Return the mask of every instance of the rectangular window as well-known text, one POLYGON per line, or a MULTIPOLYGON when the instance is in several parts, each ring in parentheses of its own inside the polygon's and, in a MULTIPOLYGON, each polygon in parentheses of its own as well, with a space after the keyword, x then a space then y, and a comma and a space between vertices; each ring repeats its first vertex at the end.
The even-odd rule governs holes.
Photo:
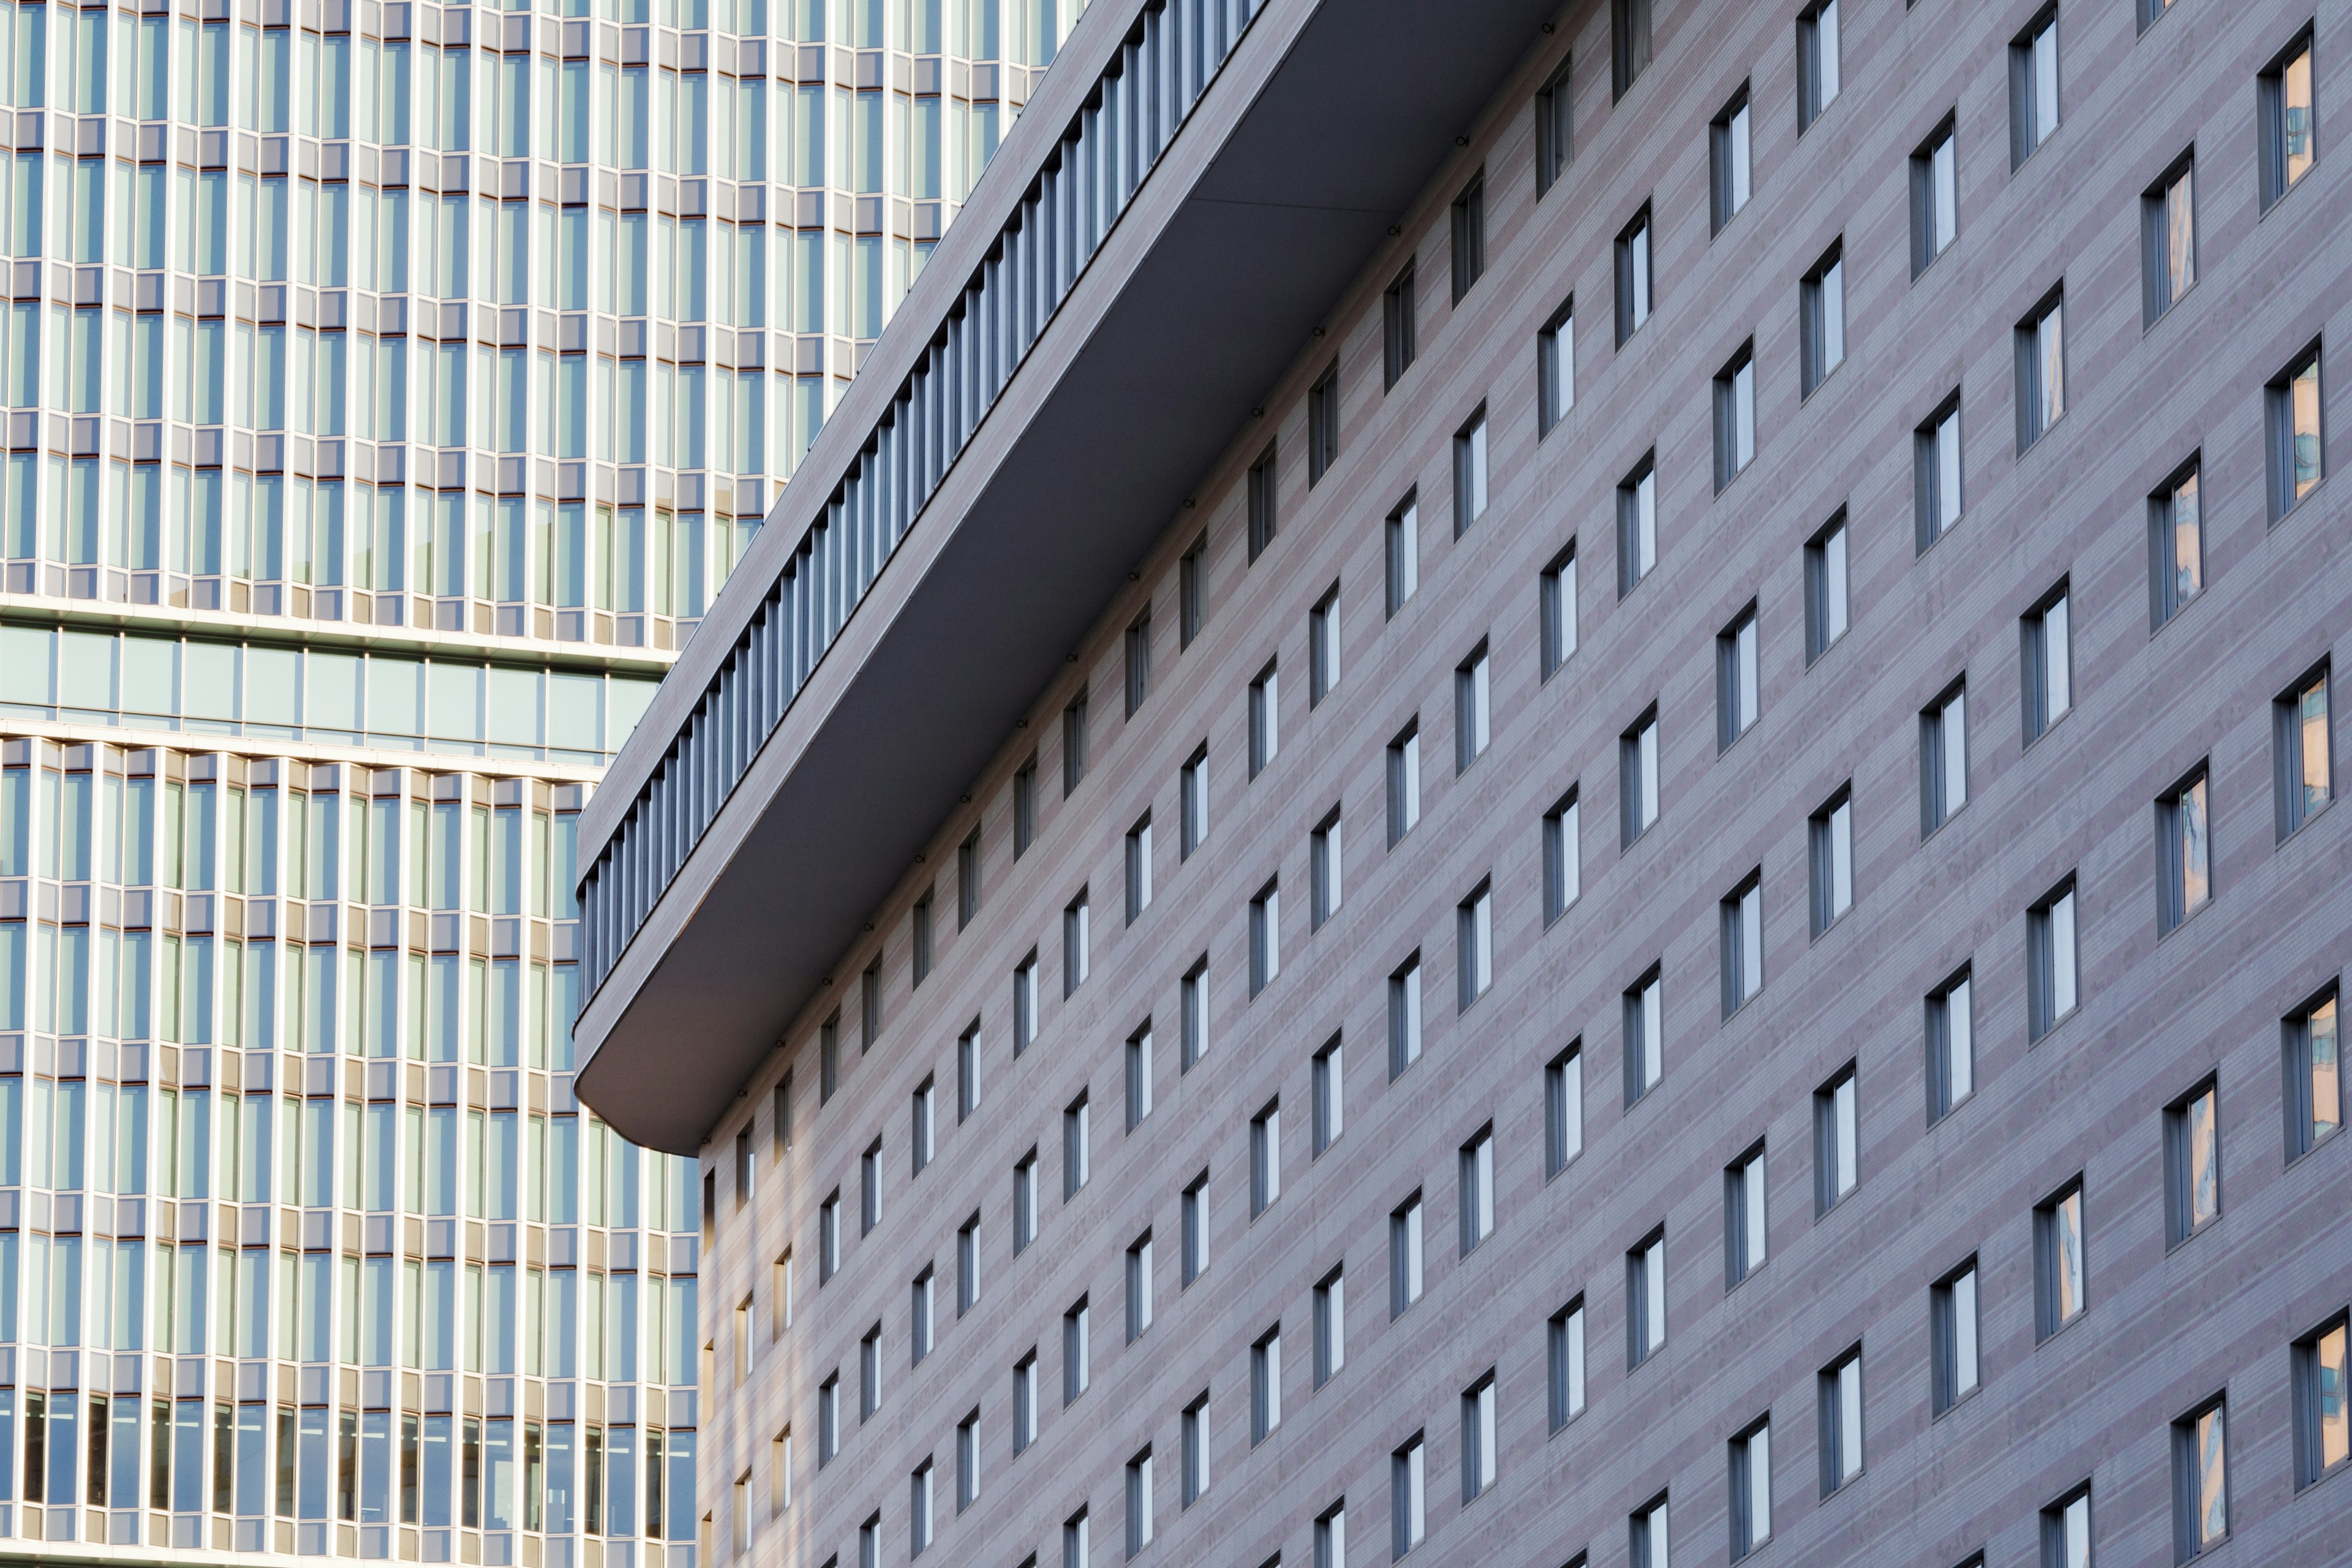
POLYGON ((1857 1076, 1855 1064, 1850 1062, 1813 1094, 1816 1205, 1817 1215, 1824 1215, 1848 1196, 1858 1184, 1859 1139, 1857 1076))
POLYGON ((2068 584, 2063 581, 2021 618, 2021 684, 2024 742, 2029 747, 2070 710, 2072 704, 2072 668, 2068 584))
POLYGON ((2044 1340, 2073 1322, 2084 1310, 2085 1279, 2084 1234, 2082 1182, 2078 1177, 2034 1209, 2034 1219, 2037 1341, 2044 1340))
POLYGON ((1957 390, 1914 432, 1916 550, 1922 553, 1959 522, 1962 511, 1961 429, 1959 416, 1959 395, 1957 390))
POLYGON ((1656 477, 1654 453, 1645 454, 1634 469, 1617 487, 1619 594, 1622 600, 1655 567, 1657 553, 1656 477))
POLYGON ((1628 1348, 1629 1373, 1663 1349, 1666 1340, 1665 1247, 1664 1230, 1657 1230, 1634 1247, 1626 1258, 1628 1348))
POLYGON ((1209 996, 1207 959, 1203 956, 1187 972, 1180 984, 1180 1071, 1188 1072, 1205 1056, 1209 1048, 1209 996))
POLYGON ((1751 193, 1750 123, 1751 112, 1748 85, 1743 82, 1729 102, 1718 113, 1710 125, 1711 233, 1718 234, 1747 204, 1751 193))
POLYGON ((957 1313, 960 1318, 978 1303, 980 1292, 980 1217, 976 1212, 959 1228, 957 1251, 958 1266, 957 1298, 957 1313))
POLYGON ((1152 895, 1152 824, 1148 814, 1129 828, 1125 839, 1126 921, 1130 925, 1150 905, 1152 895))
POLYGON ((1314 1385, 1319 1389, 1345 1365, 1345 1289, 1343 1269, 1336 1267, 1316 1285, 1313 1291, 1314 1363, 1314 1385))
POLYGON ((1453 447, 1454 499, 1454 533, 1458 540, 1484 515, 1487 502, 1488 486, 1486 416, 1483 405, 1454 435, 1453 447))
POLYGON ((1151 625, 1149 606, 1128 626, 1124 638, 1125 668, 1124 673, 1125 717, 1130 721, 1141 707, 1151 689, 1151 625))
POLYGON ((979 1415, 975 1409, 958 1424, 956 1432, 957 1481, 956 1507, 960 1514, 978 1500, 980 1459, 979 1415))
POLYGON ((1087 1510, 1083 1508, 1065 1521, 1063 1528, 1063 1568, 1091 1568, 1090 1552, 1090 1521, 1087 1510))
POLYGON ((1850 785, 1843 787, 1809 821, 1809 836, 1811 850, 1812 934, 1818 938, 1850 910, 1854 897, 1853 868, 1853 808, 1850 785))
POLYGON ((1818 1382, 1822 1495, 1827 1498, 1861 1474, 1864 1461, 1862 1352, 1858 1345, 1820 1373, 1818 1382))
POLYGON ((1318 706, 1338 683, 1340 671, 1339 585, 1335 582, 1310 609, 1308 625, 1309 679, 1310 710, 1318 706))
POLYGON ((2282 1023, 2285 1077, 2284 1101, 2286 1112, 2286 1153, 2291 1162, 2338 1131, 2343 1122, 2338 995, 2332 986, 2282 1023))
POLYGON ((1063 1119, 1063 1145, 1065 1173, 1065 1202, 1070 1201, 1087 1184, 1090 1175, 1090 1107, 1087 1095, 1083 1092, 1065 1109, 1063 1119))
POLYGON ((1343 847, 1342 825, 1339 808, 1335 806, 1310 834, 1310 930, 1318 930, 1338 911, 1343 894, 1343 847))
POLYGON ((1013 1409, 1013 1449, 1016 1458, 1036 1440, 1038 1417, 1038 1373, 1036 1353, 1034 1349, 1015 1363, 1013 1374, 1012 1400, 1013 1409))
POLYGON ((1583 1114, 1580 1038, 1547 1064, 1544 1071, 1545 1173, 1548 1180, 1562 1172, 1581 1152, 1583 1114))
POLYGON ((1250 1167, 1250 1211, 1253 1220, 1278 1199, 1281 1188, 1281 1129, 1279 1100, 1268 1102, 1251 1121, 1249 1128, 1250 1167))
POLYGON ((1483 274, 1486 264, 1486 216, 1483 170, 1474 175, 1451 205, 1451 234, 1452 301, 1457 307, 1483 274))
POLYGON ((1720 956, 1723 1016, 1729 1018, 1759 992, 1763 982, 1763 934, 1761 929, 1760 871, 1753 871, 1719 903, 1720 956))
POLYGON ((2177 1561, 2188 1561, 2223 1542, 2229 1534, 2229 1513, 2225 1453, 2225 1401, 2219 1395, 2172 1424, 2174 1517, 2177 1561))
POLYGON ((1756 444, 1755 365, 1752 343, 1746 343, 1717 374, 1714 384, 1714 415, 1717 492, 1720 493, 1754 460, 1756 444))
POLYGON ((1495 1152, 1492 1123, 1483 1128, 1459 1149, 1460 1251, 1465 1257, 1493 1233, 1495 1222, 1495 1152))
POLYGON ((936 1321, 934 1308, 935 1293, 935 1276, 932 1268, 927 1265, 916 1277, 910 1285, 910 1364, 919 1364, 930 1352, 935 1342, 936 1321))
POLYGON ((1417 589, 1417 493, 1410 493, 1384 521, 1385 587, 1385 615, 1391 619, 1417 589))
POLYGON ((1417 825, 1420 814, 1418 723, 1416 719, 1388 744, 1385 762, 1388 843, 1391 849, 1417 825))
POLYGON ((934 1079, 927 1076, 914 1091, 910 1102, 910 1144, 911 1175, 919 1175, 931 1161, 934 1145, 934 1110, 936 1103, 936 1087, 934 1079))
POLYGON ((1645 203, 1630 223, 1620 232, 1615 242, 1617 346, 1621 349, 1647 321, 1652 313, 1652 233, 1650 207, 1645 203))
POLYGON ((1484 640, 1455 671, 1456 774, 1465 771, 1488 747, 1491 732, 1491 661, 1484 640))
POLYGON ((959 1038, 957 1062, 958 1095, 958 1122, 965 1121, 978 1108, 981 1100, 980 1023, 976 1017, 959 1038))
POLYGON ((1572 540, 1540 573, 1538 586, 1538 616, 1540 678, 1547 682, 1578 649, 1576 541, 1572 540))
POLYGON ((1759 708, 1759 639, 1756 604, 1751 601, 1717 638, 1718 751, 1727 749, 1757 722, 1759 708))
POLYGON ((1179 559, 1179 615, 1180 652, 1189 647, 1204 625, 1207 538, 1205 531, 1179 559))
POLYGON ((2058 43, 2058 7, 2053 3, 2041 13, 2010 44, 2011 104, 2012 169, 2020 166, 2057 131, 2060 121, 2058 43))
POLYGON ((1277 522, 1276 486, 1276 449, 1271 442, 1247 471, 1248 560, 1253 564, 1276 536, 1277 522))
POLYGON ((1271 660, 1250 683, 1248 692, 1249 740, 1248 776, 1253 782, 1278 752, 1278 673, 1276 664, 1271 660))
POLYGON ((2091 1500, 2087 1483, 2078 1490, 2042 1510, 2040 1520, 2042 1568, 2092 1568, 2091 1500))
POLYGON ((1063 1315, 1064 1367, 1064 1401, 1066 1407, 1087 1390, 1090 1382, 1089 1355, 1090 1309, 1087 1300, 1083 1297, 1063 1315))
POLYGON ((1037 1150, 1033 1146, 1013 1167, 1012 1218, 1013 1222, 1013 1252, 1017 1257, 1035 1239, 1038 1221, 1037 1184, 1037 1150))
POLYGON ((1585 1321, 1583 1299, 1580 1296, 1556 1313, 1547 1322, 1547 1376, 1549 1429, 1555 1433, 1581 1413, 1585 1405, 1585 1321))
POLYGON ((2209 903, 2212 895, 2207 771, 2202 764, 2158 800, 2156 812, 2161 896, 2159 913, 2159 932, 2169 932, 2209 903))
POLYGON ((1841 62, 1839 0, 1821 0, 1798 15, 1799 89, 1799 129, 1801 135, 1837 98, 1841 89, 1841 62))
POLYGON ((839 1444, 839 1374, 837 1371, 824 1379, 818 1388, 818 1465, 822 1469, 837 1455, 839 1444))
POLYGON ((2204 572, 2200 475, 2200 459, 2193 457, 2185 468, 2176 472, 2149 500, 2150 585, 2151 631, 2166 624, 2202 590, 2204 572))
POLYGON ((1654 704, 1620 738, 1622 847, 1629 847, 1656 822, 1660 807, 1657 710, 1654 704))
POLYGON ((1575 394, 1573 298, 1560 305, 1539 331, 1537 340, 1538 438, 1548 435, 1574 406, 1575 394))
POLYGON ((2317 487, 2323 476, 2323 439, 2319 343, 2315 342, 2266 387, 2271 517, 2274 522, 2284 518, 2317 487))
POLYGON ((2074 1013, 2079 1002, 2074 883, 2071 877, 2028 910, 2030 1039, 2037 1041, 2074 1013))
POLYGON ((1016 861, 1035 840, 1037 832, 1037 787, 1038 767, 1036 757, 1033 754, 1014 773, 1013 784, 1013 806, 1014 851, 1016 861))
POLYGON ((1180 775, 1180 860, 1188 860, 1207 838, 1209 828, 1208 753, 1204 742, 1183 764, 1180 775))
POLYGON ((2198 268, 2194 194, 2194 151, 2185 154, 2142 195, 2144 323, 2152 323, 2165 314, 2194 286, 2198 268))
POLYGON ((910 1481, 909 1529, 910 1556, 919 1556, 933 1542, 932 1500, 934 1464, 927 1458, 912 1474, 910 1481))
POLYGON ((1940 694, 1919 716, 1922 837, 1930 837, 1967 802, 1968 792, 1965 679, 1940 694))
POLYGON ((1497 1420, 1498 1404, 1495 1374, 1491 1370, 1461 1395, 1463 1488, 1463 1500, 1466 1506, 1493 1487, 1497 1480, 1498 1442, 1497 1420))
POLYGON ((1726 1283, 1727 1291, 1742 1283, 1767 1261, 1769 1255, 1768 1197, 1764 1145, 1759 1143, 1732 1163, 1725 1172, 1726 1283))
POLYGON ((2302 179, 2316 160, 2312 33, 2307 27, 2261 74, 2258 84, 2261 138, 2261 198, 2265 210, 2302 179))
POLYGON ((780 1161, 793 1146, 793 1075, 788 1068, 775 1085, 772 1093, 772 1157, 780 1161))
POLYGON ((1279 934, 1280 912, 1278 880, 1270 880, 1250 900, 1249 913, 1250 957, 1250 995, 1254 1000, 1280 973, 1279 934))
POLYGON ((1832 248, 1801 280, 1801 393, 1808 398, 1842 364, 1845 355, 1845 310, 1842 241, 1832 248))
POLYGON ((2062 290, 2053 290, 2014 331, 2017 386, 2018 443, 2021 454, 2041 438, 2064 414, 2063 299, 2062 290))
POLYGON ((1038 955, 1034 948, 1014 971, 1013 980, 1013 1044, 1016 1058, 1034 1041, 1039 1023, 1038 1005, 1038 955))
POLYGON ((1126 1127, 1130 1132, 1150 1115, 1153 1100, 1152 1033, 1150 1020, 1146 1021, 1126 1042, 1126 1127))
POLYGON ((1651 0, 1612 0, 1612 101, 1622 98, 1647 66, 1651 58, 1651 0))
POLYGON ((933 964, 933 899, 928 890, 912 907, 910 916, 910 988, 919 987, 927 977, 933 964))
POLYGON ((1264 1441, 1280 1425, 1282 1418, 1282 1381, 1281 1336, 1278 1324, 1261 1336, 1251 1347, 1251 1440, 1253 1447, 1264 1441))
POLYGON ((869 1420, 878 1411, 881 1398, 880 1379, 880 1329, 877 1322, 860 1341, 860 1423, 869 1420))
POLYGON ((1081 889, 1080 893, 1065 910, 1063 926, 1064 942, 1065 997, 1069 997, 1088 978, 1090 972, 1090 901, 1087 890, 1081 889))
POLYGON ((1307 460, 1309 487, 1313 488, 1336 461, 1339 452, 1340 426, 1339 365, 1336 358, 1309 388, 1307 405, 1307 460))
POLYGON ((1973 1094, 1974 1078, 1971 977, 1965 968, 1927 996, 1926 1005, 1928 1119, 1930 1124, 1939 1121, 1973 1094))
POLYGON ((1656 964, 1623 994, 1626 1103, 1630 1107, 1649 1092, 1663 1077, 1662 971, 1656 964))
POLYGON ((1422 1435, 1418 1433, 1391 1454, 1392 1558, 1402 1559, 1421 1543, 1426 1531, 1425 1464, 1425 1445, 1422 1435))
POLYGON ((1735 1561, 1745 1557, 1770 1538, 1771 1481, 1769 1419, 1757 1422, 1732 1440, 1729 1448, 1731 1557, 1735 1561))
POLYGON ((1423 1282, 1423 1232, 1422 1194, 1417 1191, 1391 1213, 1390 1220, 1391 1303, 1392 1319, 1401 1315, 1421 1299, 1423 1282))
POLYGON ((1382 303, 1384 391, 1392 387, 1414 361, 1416 351, 1416 300, 1414 263, 1410 258, 1384 291, 1382 303))
POLYGON ((1313 1568, 1346 1568, 1346 1514, 1343 1499, 1317 1518, 1313 1536, 1313 1568))
POLYGON ((1934 1285, 1930 1301, 1933 1363, 1933 1412, 1938 1415, 1977 1390, 1979 1384, 1978 1273, 1974 1258, 1934 1285))
POLYGON ((1344 1079, 1342 1039, 1337 1034, 1310 1058, 1311 1119, 1311 1155, 1318 1158, 1341 1136, 1344 1130, 1344 1079))
POLYGON ((1084 779, 1088 764, 1087 739, 1088 695, 1082 687, 1064 710, 1062 727, 1064 763, 1064 795, 1066 799, 1084 779))
POLYGON ((1181 1194, 1180 1209, 1181 1250, 1180 1288, 1190 1287, 1209 1267, 1209 1218, 1207 1194, 1208 1173, 1202 1171, 1181 1194))
POLYGON ((1841 510, 1807 543, 1804 553, 1807 623, 1807 662, 1809 667, 1843 636, 1849 624, 1848 540, 1844 512, 1841 510))
POLYGON ((1662 1493, 1629 1517, 1629 1568, 1669 1568, 1667 1494, 1662 1493))
POLYGON ((1948 116, 1910 156, 1912 237, 1912 272, 1915 279, 1948 249, 1957 237, 1957 168, 1954 116, 1948 116))
POLYGON ((1153 1237, 1148 1230, 1127 1249, 1125 1272, 1127 1306, 1126 1322, 1128 1342, 1132 1343, 1150 1329, 1153 1321, 1153 1237))
POLYGON ((1391 1077, 1392 1080, 1419 1060, 1422 1051, 1422 981, 1420 955, 1417 952, 1390 976, 1388 985, 1388 1009, 1391 1077))
POLYGON ((878 957, 860 973, 860 1050, 863 1055, 878 1040, 883 1026, 883 1003, 880 962, 878 957))
POLYGON ((1542 865, 1544 917, 1547 927, 1560 917, 1580 898, 1580 818, 1578 789, 1574 786, 1545 814, 1542 826, 1542 865))
POLYGON ((2176 1246, 2196 1234, 2221 1214, 2217 1086, 2210 1079, 2168 1107, 2165 1115, 2165 1156, 2168 1246, 2176 1246))
POLYGON ((820 1204, 818 1221, 819 1285, 825 1285, 838 1269, 840 1261, 840 1194, 837 1188, 820 1204))
POLYGON ((1534 96, 1534 112, 1537 151, 1535 165, 1538 198, 1541 198, 1565 172, 1573 156, 1571 78, 1572 57, 1564 58, 1534 96))
POLYGON ((2293 1408, 2295 1443, 2295 1484, 2298 1490, 2334 1472, 2352 1456, 2352 1413, 2347 1413, 2347 1382, 2352 1380, 2352 1365, 2347 1365, 2347 1324, 2341 1316, 2293 1346, 2293 1408))

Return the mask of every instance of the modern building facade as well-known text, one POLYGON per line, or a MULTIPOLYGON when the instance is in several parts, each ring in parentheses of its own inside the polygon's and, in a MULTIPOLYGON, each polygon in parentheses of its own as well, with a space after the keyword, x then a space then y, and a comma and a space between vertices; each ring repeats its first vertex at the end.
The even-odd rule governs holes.
POLYGON ((0 1554, 94 1561, 313 1556, 618 1567, 694 1562, 696 1241, 691 1163, 628 1145, 572 1097, 577 826, 583 803, 1070 23, 1051 1, 518 9, 338 4, 7 7, 0 21, 7 114, 6 479, 0 499, 0 1554))
POLYGON ((2334 1561, 2348 1521, 2339 984, 2352 942, 2331 675, 2352 595, 2324 395, 2352 296, 2328 9, 2064 0, 2058 5, 1096 0, 582 816, 580 1094, 625 1134, 701 1160, 697 1528, 710 1558, 766 1565, 1432 1563, 1989 1564, 2334 1561))

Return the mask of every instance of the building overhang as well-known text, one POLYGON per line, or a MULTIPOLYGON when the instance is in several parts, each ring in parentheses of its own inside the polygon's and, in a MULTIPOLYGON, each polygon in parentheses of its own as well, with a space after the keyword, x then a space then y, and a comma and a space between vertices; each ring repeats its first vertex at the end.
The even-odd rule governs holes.
MULTIPOLYGON (((1373 256, 1505 78, 1525 59, 1558 0, 1268 0, 667 889, 585 1005, 576 1026, 580 1096, 630 1140, 671 1152, 693 1153, 984 767, 1308 340, 1310 331, 1373 256)), ((1143 8, 1140 0, 1096 0, 793 479, 592 803, 582 837, 583 867, 611 834, 898 385, 1143 8)))

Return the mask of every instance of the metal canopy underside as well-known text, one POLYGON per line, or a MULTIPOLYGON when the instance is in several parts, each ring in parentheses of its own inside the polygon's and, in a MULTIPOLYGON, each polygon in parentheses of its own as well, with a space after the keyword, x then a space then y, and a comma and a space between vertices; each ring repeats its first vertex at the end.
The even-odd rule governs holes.
MULTIPOLYGON (((905 545, 883 572, 922 571, 896 608, 869 600, 857 615, 892 616, 806 739, 737 849, 625 1007, 601 992, 583 1015, 579 1094, 628 1139, 668 1152, 695 1153, 736 1095, 1091 626, 1261 399, 1527 49, 1557 0, 1326 0, 1107 307, 961 517, 927 511, 908 538, 951 528, 926 568, 905 545)), ((1226 65, 1228 78, 1276 19, 1265 15, 1226 65)), ((1081 297, 1074 295, 1048 330, 1067 331, 1081 297)), ((1047 369, 1034 353, 1006 394, 1047 369)), ((605 992, 626 985, 619 964, 605 992)))

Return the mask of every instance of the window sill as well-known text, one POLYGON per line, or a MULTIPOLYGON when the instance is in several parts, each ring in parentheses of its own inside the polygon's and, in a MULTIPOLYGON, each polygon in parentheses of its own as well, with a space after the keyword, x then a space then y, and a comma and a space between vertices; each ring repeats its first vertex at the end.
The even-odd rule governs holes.
POLYGON ((2304 512, 2324 493, 2326 477, 2325 473, 2315 482, 2311 490, 2294 500, 2290 506, 2280 511, 2271 520, 2270 527, 2274 530, 2304 512))
POLYGON ((2073 1330, 2087 1318, 2089 1310, 2087 1305, 2076 1312, 2074 1316, 2053 1330, 2049 1334, 2037 1340, 2034 1349, 2038 1352, 2058 1342, 2064 1334, 2073 1330))
POLYGON ((1978 1384, 1959 1395, 1941 1411, 1931 1414, 1931 1425, 1951 1416, 1977 1399, 1984 1392, 1981 1377, 1978 1384))
POLYGON ((2036 1048, 2054 1037, 2080 1012, 2079 1002, 2076 1006, 2051 1021, 2047 1027, 2029 1039, 2029 1048, 2036 1048))
POLYGON ((2183 1237, 2168 1242, 2165 1255, 2169 1258, 2212 1231, 2219 1226, 2223 1216, 2218 1212, 2214 1216, 2207 1220, 2183 1237))

